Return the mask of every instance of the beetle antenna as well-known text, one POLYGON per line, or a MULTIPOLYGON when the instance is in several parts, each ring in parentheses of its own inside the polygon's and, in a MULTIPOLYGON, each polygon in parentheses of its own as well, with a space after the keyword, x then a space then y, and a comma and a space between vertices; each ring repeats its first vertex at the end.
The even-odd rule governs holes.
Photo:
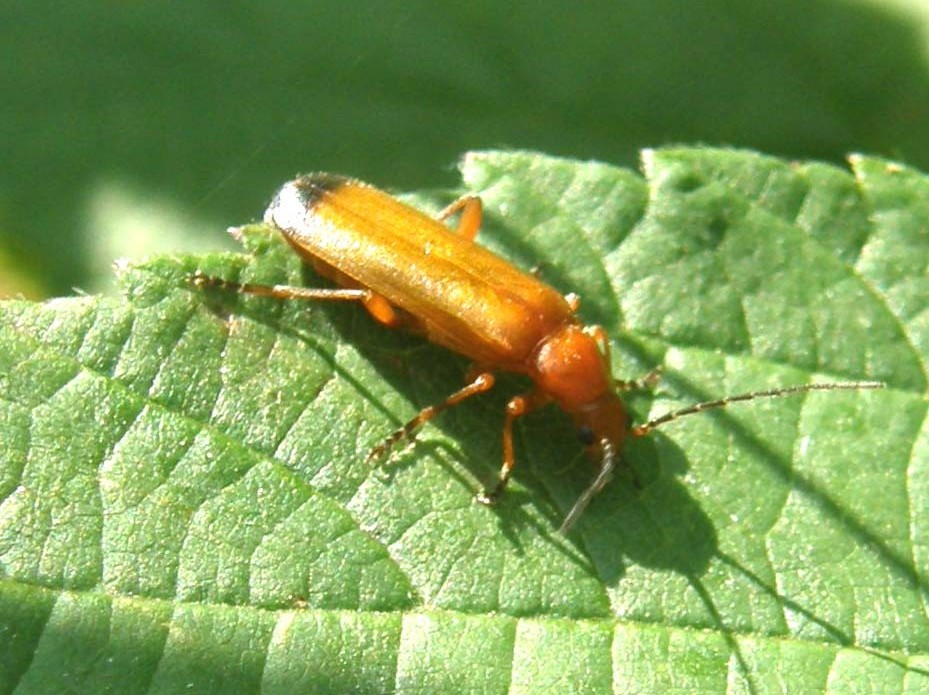
POLYGON ((602 439, 600 443, 603 453, 600 469, 592 483, 587 487, 574 504, 558 530, 560 534, 566 535, 586 509, 592 500, 604 487, 609 482, 615 467, 616 454, 612 443, 606 439, 602 439))
POLYGON ((767 390, 749 392, 711 401, 702 402, 674 411, 665 414, 640 425, 634 426, 629 430, 633 436, 644 436, 654 429, 679 418, 707 410, 726 407, 731 403, 766 398, 773 398, 814 391, 879 389, 885 387, 884 382, 868 381, 854 381, 848 382, 813 383, 767 390))

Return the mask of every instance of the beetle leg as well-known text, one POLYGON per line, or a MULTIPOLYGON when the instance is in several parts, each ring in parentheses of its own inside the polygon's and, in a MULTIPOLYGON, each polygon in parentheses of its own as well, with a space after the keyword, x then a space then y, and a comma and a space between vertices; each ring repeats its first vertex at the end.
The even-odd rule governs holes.
POLYGON ((288 285, 266 285, 250 283, 241 283, 205 275, 199 271, 191 277, 191 282, 199 288, 212 287, 232 292, 285 299, 329 301, 359 301, 375 320, 388 327, 398 327, 404 322, 384 296, 362 287, 324 288, 310 288, 288 285))
POLYGON ((458 199, 446 207, 437 215, 437 219, 442 221, 459 212, 461 213, 456 233, 470 241, 476 237, 482 222, 482 201, 479 196, 467 195, 458 199))
POLYGON ((490 505, 494 504, 507 486, 515 461, 512 433, 513 423, 515 419, 535 410, 549 402, 550 398, 537 390, 526 394, 514 396, 507 404, 503 432, 503 463, 500 470, 498 481, 494 488, 490 491, 485 490, 477 495, 477 500, 483 504, 490 505))
POLYGON ((212 287, 237 293, 286 299, 352 301, 359 301, 366 303, 374 294, 369 290, 357 288, 310 288, 287 285, 266 285, 250 283, 240 283, 206 275, 198 271, 189 280, 197 287, 201 288, 212 287))
MULTIPOLYGON (((608 336, 604 328, 598 325, 592 325, 584 327, 584 332, 592 337, 598 343, 600 350, 604 357, 607 374, 612 375, 611 360, 611 350, 608 336)), ((580 300, 577 298, 578 304, 580 300)))
POLYGON ((376 293, 365 287, 346 274, 329 264, 310 255, 307 260, 311 263, 316 272, 326 278, 331 280, 341 287, 363 290, 367 293, 361 300, 365 309, 378 322, 388 327, 395 328, 400 327, 403 323, 403 319, 384 296, 376 293))
POLYGON ((649 390, 653 389, 661 378, 663 369, 660 365, 643 376, 632 380, 624 380, 614 379, 614 383, 617 389, 624 391, 627 390, 649 390))
POLYGON ((369 296, 362 300, 365 308, 374 319, 385 326, 392 327, 397 327, 402 324, 402 320, 387 299, 381 295, 370 291, 367 292, 369 296))
POLYGON ((374 447, 369 453, 366 459, 366 463, 385 455, 400 439, 412 439, 417 429, 428 422, 440 413, 456 405, 473 396, 491 390, 496 380, 491 372, 483 372, 474 376, 466 386, 452 394, 441 403, 423 408, 419 413, 400 428, 388 435, 382 443, 374 447))

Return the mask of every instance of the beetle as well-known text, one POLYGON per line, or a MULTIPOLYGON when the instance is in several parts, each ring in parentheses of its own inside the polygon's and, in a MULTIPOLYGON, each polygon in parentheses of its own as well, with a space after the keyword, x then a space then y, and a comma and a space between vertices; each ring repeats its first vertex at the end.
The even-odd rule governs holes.
POLYGON ((659 375, 657 370, 633 382, 613 379, 607 331, 596 325, 584 325, 576 315, 581 301, 575 294, 562 294, 536 277, 473 242, 482 224, 482 202, 479 196, 467 195, 450 204, 434 218, 359 180, 323 172, 298 176, 280 188, 265 212, 264 221, 277 229, 299 257, 339 287, 322 289, 231 282, 196 272, 192 279, 198 287, 214 286, 245 293, 288 299, 360 302, 376 321, 388 327, 408 330, 472 360, 465 385, 439 403, 427 407, 371 450, 369 460, 383 456, 400 440, 414 438, 416 431, 438 414, 494 387, 494 372, 515 372, 529 376, 534 388, 511 398, 506 405, 502 431, 502 463, 495 486, 476 495, 480 502, 492 505, 506 488, 514 466, 513 425, 517 419, 552 402, 572 417, 579 441, 598 463, 597 474, 566 516, 560 531, 565 534, 611 477, 627 437, 639 437, 680 417, 741 401, 822 390, 882 388, 883 383, 871 381, 813 383, 741 394, 693 405, 634 426, 618 393, 653 384, 659 375), (444 221, 458 214, 458 225, 453 231, 444 221))

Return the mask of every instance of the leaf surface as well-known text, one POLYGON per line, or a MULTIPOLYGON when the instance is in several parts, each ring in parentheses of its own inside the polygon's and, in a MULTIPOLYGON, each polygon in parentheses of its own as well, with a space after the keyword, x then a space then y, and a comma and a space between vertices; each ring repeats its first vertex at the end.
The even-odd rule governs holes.
MULTIPOLYGON (((654 394, 631 394, 629 402, 637 422, 685 404, 738 392, 813 381, 879 378, 889 386, 883 391, 828 393, 757 402, 673 422, 623 452, 642 485, 617 475, 566 539, 554 531, 594 471, 577 449, 568 419, 552 408, 528 417, 518 428, 515 484, 495 509, 473 504, 473 494, 497 472, 503 406, 525 383, 506 376, 492 393, 449 412, 423 430, 416 444, 381 466, 364 461, 369 448, 422 407, 457 389, 468 364, 420 339, 378 327, 359 307, 310 305, 195 290, 186 279, 195 270, 249 282, 320 283, 266 227, 243 229, 248 254, 159 257, 122 269, 123 300, 87 297, 0 306, 0 691, 237 692, 428 692, 753 691, 917 692, 929 686, 926 549, 929 514, 926 357, 929 350, 929 181, 920 173, 883 160, 853 157, 850 172, 822 164, 793 164, 737 150, 676 149, 644 152, 642 172, 521 153, 475 152, 463 160, 464 189, 482 193, 488 218, 478 240, 562 290, 581 294, 583 321, 602 323, 611 335, 616 377, 634 378, 661 364, 665 376, 654 394)), ((441 201, 414 196, 415 203, 436 210, 441 201)))

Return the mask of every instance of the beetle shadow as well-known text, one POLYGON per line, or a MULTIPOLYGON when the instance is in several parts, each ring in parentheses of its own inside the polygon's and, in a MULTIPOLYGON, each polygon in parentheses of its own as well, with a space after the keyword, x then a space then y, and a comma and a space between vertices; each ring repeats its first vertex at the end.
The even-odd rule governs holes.
MULTIPOLYGON (((703 580, 713 559, 730 567, 784 608, 819 626, 838 645, 855 646, 855 639, 818 614, 816 609, 777 591, 733 557, 721 552, 714 523, 679 478, 688 471, 688 456, 660 431, 628 442, 614 480, 599 494, 566 539, 555 534, 566 513, 593 478, 593 467, 582 465, 567 418, 552 406, 527 416, 518 428, 518 464, 514 478, 521 484, 508 492, 497 506, 486 510, 515 553, 525 554, 525 529, 607 587, 617 587, 630 564, 684 576, 705 607, 709 623, 700 622, 693 627, 714 629, 721 635, 750 691, 756 690, 751 665, 741 651, 740 629, 703 580), (622 474, 631 469, 639 481, 622 474)), ((363 381, 339 364, 331 352, 331 339, 350 341, 384 380, 401 393, 417 392, 409 399, 416 404, 440 401, 460 385, 468 362, 414 336, 375 327, 357 306, 321 306, 322 321, 335 332, 322 338, 280 314, 249 306, 236 305, 236 312, 304 342, 369 403, 398 426, 402 423, 363 381), (411 356, 415 359, 419 375, 412 381, 411 356)), ((515 379, 503 374, 496 389, 437 419, 433 424, 457 443, 455 449, 440 441, 414 443, 394 466, 422 465, 422 456, 430 456, 461 486, 476 493, 496 472, 500 454, 500 432, 506 400, 520 390, 515 379), (493 432, 491 437, 475 437, 474 432, 493 432), (471 474, 462 474, 461 463, 471 474)), ((752 450, 756 457, 804 495, 812 498, 823 512, 846 525, 862 547, 869 547, 890 569, 924 594, 929 592, 925 576, 874 532, 845 512, 828 491, 793 471, 774 449, 722 409, 712 415, 723 422, 737 446, 752 450)), ((702 392, 681 375, 664 375, 674 392, 696 402, 716 396, 702 392)), ((858 646, 878 658, 886 659, 906 670, 917 670, 884 653, 858 646)), ((382 468, 380 475, 392 475, 389 466, 382 468)))
MULTIPOLYGON (((868 548, 891 573, 922 594, 929 595, 929 578, 917 569, 914 559, 895 549, 885 539, 855 516, 850 510, 844 509, 839 500, 825 487, 792 467, 769 443, 738 421, 727 409, 718 409, 712 415, 721 421, 734 445, 749 452, 779 478, 787 486, 812 502, 818 512, 827 517, 838 526, 844 527, 859 547, 868 548)), ((676 393, 685 394, 695 402, 717 397, 700 389, 683 375, 676 374, 669 378, 676 393)))
MULTIPOLYGON (((520 529, 531 526, 539 537, 551 539, 552 547, 586 566, 609 587, 621 580, 627 562, 678 573, 697 583, 714 557, 719 557, 718 538, 712 521, 678 478, 688 470, 687 455, 659 430, 647 438, 630 440, 623 453, 623 464, 631 467, 641 480, 640 488, 620 473, 597 497, 566 540, 553 536, 570 507, 593 478, 593 467, 582 466, 567 418, 552 406, 524 418, 517 428, 517 489, 510 490, 496 507, 487 510, 498 518, 500 530, 517 552, 522 552, 520 529), (566 471, 565 462, 574 460, 578 463, 566 471), (539 523, 539 513, 550 525, 539 523)), ((313 311, 332 332, 326 339, 350 342, 386 382, 418 406, 439 402, 462 384, 468 362, 415 336, 376 326, 358 306, 312 304, 313 311)), ((427 454, 452 474, 460 484, 476 492, 494 479, 500 460, 500 433, 507 399, 525 388, 517 384, 518 378, 503 374, 496 388, 437 418, 432 424, 458 443, 456 450, 422 441, 391 465, 414 465, 427 454), (461 475, 459 462, 470 471, 470 476, 461 475)), ((711 414, 724 424, 735 445, 745 449, 800 493, 812 500, 824 514, 845 526, 861 546, 871 548, 880 561, 922 593, 929 593, 929 583, 909 560, 858 519, 845 511, 826 489, 793 470, 772 447, 722 409, 711 414)), ((310 328, 296 327, 293 321, 250 304, 237 303, 235 312, 310 344, 353 389, 398 428, 404 422, 356 376, 340 366, 310 328)), ((697 403, 719 395, 705 392, 680 374, 666 374, 664 380, 675 394, 697 403)), ((309 286, 327 286, 308 269, 305 282, 309 286)), ((797 606, 797 611, 820 623, 813 609, 797 606)), ((640 361, 648 363, 650 356, 643 353, 640 361)))
MULTIPOLYGON (((748 580, 762 592, 772 598, 787 611, 792 612, 817 625, 832 641, 843 647, 851 647, 893 664, 903 670, 929 676, 929 669, 916 667, 905 659, 898 658, 895 654, 873 649, 856 642, 854 636, 846 632, 831 622, 819 616, 813 611, 787 596, 781 593, 777 589, 754 572, 726 553, 720 552, 716 556, 725 565, 748 580)), ((712 606, 712 599, 702 584, 696 583, 694 587, 706 605, 712 606)), ((716 611, 712 613, 719 624, 723 625, 722 616, 716 611)), ((727 641, 732 638, 732 631, 726 628, 727 641)))
MULTIPOLYGON (((356 303, 290 302, 297 310, 282 308, 285 303, 272 298, 244 298, 221 289, 198 290, 206 308, 224 321, 245 318, 301 342, 326 364, 341 381, 388 422, 366 444, 373 447, 404 424, 416 411, 410 410, 402 417, 379 396, 384 388, 374 388, 334 357, 333 346, 340 343, 350 344, 392 390, 404 395, 414 408, 438 404, 463 385, 470 362, 415 335, 377 325, 356 303)), ((386 456, 370 464, 370 474, 388 482, 401 471, 422 464, 423 457, 429 457, 460 485, 476 494, 486 486, 492 486, 499 471, 501 434, 507 400, 516 393, 526 391, 529 381, 509 374, 499 374, 495 388, 437 416, 425 428, 436 427, 457 444, 453 447, 443 441, 422 437, 398 442, 386 456), (469 471, 463 472, 460 463, 469 471)), ((535 515, 529 514, 521 504, 509 510, 499 529, 519 553, 523 550, 517 528, 534 525, 539 537, 546 538, 552 531, 535 515)), ((309 287, 326 287, 332 285, 304 266, 302 284, 309 287)), ((502 506, 490 506, 486 511, 497 516, 502 506)), ((519 498, 518 491, 508 491, 505 500, 519 498)), ((520 451, 518 471, 525 467, 524 455, 520 451)))
MULTIPOLYGON (((437 428, 445 436, 440 441, 422 437, 402 446, 402 450, 382 463, 380 470, 388 479, 401 469, 422 465, 425 456, 443 468, 447 474, 476 497, 479 492, 493 487, 497 480, 502 456, 501 442, 506 403, 514 394, 526 391, 526 384, 518 377, 498 374, 496 388, 437 417, 429 426, 437 428)), ((488 515, 497 531, 505 538, 516 553, 524 553, 525 530, 530 528, 535 538, 550 542, 555 551, 567 554, 577 564, 589 566, 589 561, 578 548, 566 543, 554 533, 562 521, 561 512, 553 506, 535 476, 535 463, 526 448, 517 443, 517 464, 512 478, 519 484, 510 486, 494 505, 481 505, 475 498, 474 503, 488 515)), ((418 384, 417 397, 425 397, 424 404, 441 401, 450 391, 448 384, 461 384, 468 365, 467 361, 452 357, 452 362, 441 366, 442 377, 428 387, 418 384)), ((546 433, 557 431, 566 418, 553 408, 539 419, 551 425, 544 428, 546 433)), ((409 384, 393 383, 390 376, 381 371, 385 379, 402 392, 409 384)), ((446 360, 444 351, 430 346, 429 350, 436 350, 438 360, 446 360)), ((522 423, 517 423, 514 434, 518 441, 522 433, 522 423)), ((365 355, 379 369, 376 356, 365 355)), ((569 437, 561 440, 571 446, 575 441, 569 437)), ((394 425, 400 426, 404 423, 399 420, 394 425)))
MULTIPOLYGON (((655 441, 634 439, 625 449, 612 481, 595 497, 576 525, 567 535, 568 540, 583 551, 596 575, 609 587, 621 581, 627 563, 690 576, 702 576, 718 549, 718 538, 711 520, 678 478, 688 469, 685 452, 669 442, 663 443, 661 458, 657 456, 655 441)), ((548 475, 545 486, 556 500, 553 522, 557 528, 570 508, 591 482, 596 469, 581 457, 577 465, 548 475)))
MULTIPOLYGON (((622 475, 599 494, 585 517, 598 509, 602 521, 592 537, 579 544, 577 530, 568 535, 568 541, 555 535, 570 507, 590 481, 594 469, 584 461, 568 418, 553 404, 522 419, 516 426, 517 460, 513 479, 518 482, 487 512, 495 516, 499 530, 517 552, 523 552, 521 530, 531 528, 537 537, 551 540, 552 546, 610 582, 622 573, 622 556, 687 573, 705 567, 715 536, 706 517, 681 485, 669 476, 658 477, 643 492, 661 490, 662 503, 654 508, 642 504, 641 492, 622 475), (652 524, 656 529, 691 529, 693 538, 665 532, 672 544, 658 543, 653 531, 643 530, 652 524), (564 461, 576 460, 583 471, 564 471, 564 461), (592 548, 609 547, 609 553, 592 553, 592 548), (689 520, 683 524, 675 522, 684 516, 689 520), (594 536, 605 533, 601 541, 594 536)), ((267 305, 280 300, 230 296, 220 291, 206 291, 205 306, 225 319, 240 315, 305 343, 352 389, 391 423, 369 444, 373 446, 405 422, 371 388, 332 356, 332 341, 350 343, 392 389, 407 396, 416 407, 437 404, 462 385, 470 362, 414 335, 377 326, 357 304, 310 303, 306 318, 283 310, 268 311, 267 305)), ((530 382, 519 375, 499 374, 495 388, 439 415, 427 426, 436 427, 457 444, 455 449, 440 441, 419 438, 410 443, 399 443, 390 456, 373 465, 378 476, 388 480, 403 469, 421 464, 422 456, 429 456, 462 486, 476 493, 496 480, 501 459, 501 434, 507 399, 530 388, 530 382), (470 473, 463 475, 459 463, 470 473)), ((330 286, 305 267, 303 281, 306 286, 330 286)), ((670 470, 677 472, 687 468, 684 455, 675 458, 670 470)))
MULTIPOLYGON (((901 579, 908 587, 922 595, 929 593, 927 577, 917 569, 914 559, 891 547, 887 541, 844 507, 829 490, 807 476, 793 469, 790 462, 777 452, 768 441, 746 426, 726 410, 717 410, 711 415, 722 422, 735 447, 748 451, 794 491, 809 500, 819 512, 839 526, 844 527, 859 547, 868 548, 889 573, 901 579)), ((792 612, 818 627, 836 644, 864 649, 870 654, 892 662, 907 670, 915 670, 909 665, 883 652, 858 645, 855 638, 819 614, 814 606, 806 605, 782 593, 732 556, 715 547, 705 559, 718 561, 749 581, 762 593, 767 595, 786 611, 792 612)), ((750 670, 745 668, 731 627, 726 624, 726 617, 715 605, 714 598, 700 579, 705 567, 680 564, 676 568, 684 574, 706 607, 708 613, 731 648, 746 678, 750 670)), ((639 439, 629 444, 628 451, 647 443, 651 446, 661 445, 661 461, 665 474, 673 467, 682 466, 681 471, 686 470, 686 454, 657 431, 652 441, 639 439)), ((682 374, 667 375, 676 394, 683 394, 694 402, 705 401, 719 396, 699 389, 682 374)), ((640 563, 649 565, 647 558, 639 558, 640 563)), ((626 546, 625 552, 635 553, 626 546)))

